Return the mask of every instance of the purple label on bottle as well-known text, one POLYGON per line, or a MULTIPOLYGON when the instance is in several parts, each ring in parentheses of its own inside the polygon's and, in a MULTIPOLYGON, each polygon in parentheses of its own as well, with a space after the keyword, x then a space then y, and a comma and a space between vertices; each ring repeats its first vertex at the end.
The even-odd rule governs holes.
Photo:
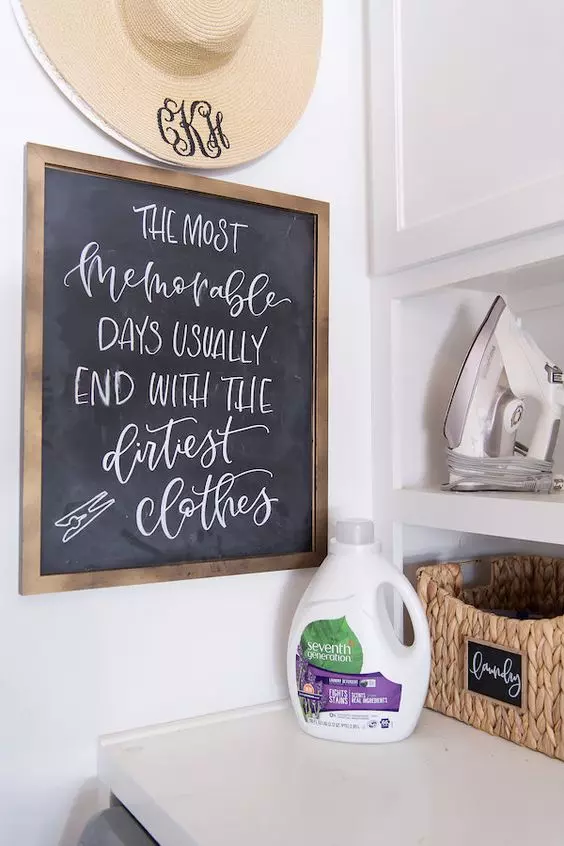
POLYGON ((381 673, 353 674, 332 672, 318 667, 307 660, 299 645, 296 657, 296 676, 298 693, 304 714, 307 720, 316 719, 320 713, 327 711, 375 711, 398 712, 400 707, 402 686, 387 679, 381 673))

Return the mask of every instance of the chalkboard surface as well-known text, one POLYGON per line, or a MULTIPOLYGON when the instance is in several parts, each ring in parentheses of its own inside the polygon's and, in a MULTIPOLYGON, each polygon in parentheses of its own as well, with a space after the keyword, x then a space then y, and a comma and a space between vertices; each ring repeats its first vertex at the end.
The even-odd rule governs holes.
POLYGON ((468 639, 466 645, 465 687, 468 691, 485 696, 500 703, 521 709, 525 708, 526 683, 524 658, 520 652, 501 648, 485 642, 468 639))
MULTIPOLYGON (((40 576, 46 576, 286 556, 316 554, 316 467, 315 437, 318 214, 225 195, 223 182, 216 193, 178 189, 168 185, 62 167, 46 162, 44 168, 41 414, 40 576)), ((198 575, 196 564, 184 575, 198 575)))

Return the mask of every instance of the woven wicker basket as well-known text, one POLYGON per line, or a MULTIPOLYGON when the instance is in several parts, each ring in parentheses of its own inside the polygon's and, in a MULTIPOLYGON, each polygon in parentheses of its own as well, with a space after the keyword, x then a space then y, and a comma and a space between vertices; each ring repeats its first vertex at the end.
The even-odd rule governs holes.
POLYGON ((429 621, 432 643, 432 670, 426 706, 483 730, 564 761, 564 615, 564 560, 531 556, 507 556, 488 560, 492 563, 492 581, 487 587, 463 588, 461 566, 457 564, 440 564, 421 567, 417 573, 417 588, 429 621), (523 672, 523 704, 521 710, 467 690, 468 674, 465 658, 468 638, 521 653, 523 672), (550 618, 535 620, 512 619, 492 613, 488 609, 521 611, 531 609, 550 618))

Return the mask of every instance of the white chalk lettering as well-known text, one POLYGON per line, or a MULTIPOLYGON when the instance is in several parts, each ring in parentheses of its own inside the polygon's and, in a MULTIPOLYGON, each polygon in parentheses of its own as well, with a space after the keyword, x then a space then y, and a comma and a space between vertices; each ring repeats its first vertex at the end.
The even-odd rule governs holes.
POLYGON ((201 213, 192 218, 191 214, 187 213, 184 218, 182 241, 185 246, 189 245, 195 247, 212 246, 215 251, 222 252, 228 247, 231 241, 233 255, 237 253, 237 242, 239 229, 246 229, 249 225, 240 223, 228 223, 225 218, 220 218, 217 223, 209 219, 204 221, 201 213))
POLYGON ((485 674, 497 679, 501 679, 507 685, 507 693, 510 698, 517 698, 521 692, 521 677, 519 673, 513 672, 513 663, 511 658, 507 658, 502 667, 485 661, 481 651, 476 651, 473 656, 470 672, 479 682, 485 674))
POLYGON ((113 404, 117 406, 125 404, 133 395, 135 388, 135 383, 131 375, 124 371, 119 369, 113 372, 108 368, 101 374, 97 371, 79 365, 75 370, 74 387, 74 405, 87 405, 94 406, 100 403, 107 407, 113 404), (82 389, 85 381, 88 382, 88 391, 82 389))
POLYGON ((98 347, 100 351, 105 351, 111 348, 116 344, 122 349, 128 349, 132 352, 136 352, 140 354, 156 355, 162 347, 163 343, 158 321, 149 319, 147 315, 142 324, 135 323, 132 318, 126 318, 122 326, 113 318, 104 315, 98 322, 98 347))
POLYGON ((171 471, 179 459, 197 459, 201 467, 208 469, 220 458, 227 464, 232 463, 230 448, 233 436, 241 435, 254 430, 260 430, 269 435, 270 430, 265 424, 256 424, 240 428, 233 428, 233 417, 229 416, 223 429, 211 428, 202 436, 182 431, 189 427, 184 424, 193 424, 196 429, 198 421, 195 417, 170 418, 164 425, 153 427, 145 423, 144 430, 147 435, 157 435, 157 438, 144 438, 138 425, 132 422, 125 425, 117 439, 115 448, 106 452, 102 459, 102 467, 107 472, 113 472, 117 480, 122 484, 128 484, 138 467, 145 466, 152 472, 163 465, 171 471))
POLYGON ((178 240, 174 237, 171 227, 171 220, 173 215, 177 215, 175 211, 164 206, 159 210, 156 204, 151 204, 141 207, 132 207, 133 213, 142 213, 142 230, 144 240, 160 240, 164 243, 173 244, 177 244, 178 240))
POLYGON ((176 321, 173 328, 172 343, 173 350, 176 356, 181 357, 186 355, 192 358, 218 359, 227 362, 259 365, 261 349, 267 335, 268 327, 264 327, 260 335, 244 330, 233 329, 227 330, 213 326, 201 325, 197 323, 189 324, 176 321))
POLYGON ((207 371, 203 377, 199 373, 159 374, 153 371, 150 376, 148 392, 149 401, 152 406, 159 405, 163 407, 169 405, 174 408, 190 406, 194 408, 200 406, 207 408, 209 395, 210 371, 207 371))
POLYGON ((216 482, 210 473, 202 490, 198 490, 193 486, 189 496, 183 496, 185 489, 185 481, 177 476, 168 483, 158 506, 152 497, 144 497, 138 504, 136 511, 136 522, 139 532, 146 537, 150 537, 160 529, 167 538, 174 539, 180 534, 186 520, 198 513, 201 527, 208 532, 217 522, 222 528, 226 528, 230 520, 241 515, 251 514, 254 525, 261 526, 267 523, 272 513, 272 505, 279 500, 268 494, 266 486, 262 486, 253 499, 246 495, 237 495, 234 489, 242 478, 262 473, 272 479, 273 474, 267 470, 259 468, 237 474, 225 473, 216 482))
POLYGON ((148 261, 141 272, 132 267, 119 272, 115 265, 105 265, 100 252, 100 244, 94 240, 86 244, 81 252, 78 263, 65 274, 63 282, 67 288, 78 278, 88 298, 93 298, 96 285, 107 293, 112 303, 118 303, 128 290, 141 288, 148 303, 152 303, 158 298, 168 299, 183 295, 190 297, 195 308, 202 306, 204 293, 210 298, 222 300, 226 304, 230 317, 237 318, 245 311, 253 317, 260 317, 270 310, 291 302, 290 297, 278 297, 276 290, 269 288, 271 281, 267 273, 259 273, 249 280, 244 270, 240 269, 233 270, 224 283, 210 285, 209 279, 199 271, 189 280, 179 274, 168 280, 162 278, 153 261, 148 261))
POLYGON ((262 414, 272 413, 271 404, 265 401, 264 393, 267 384, 272 383, 272 379, 253 376, 250 381, 242 377, 221 377, 221 381, 227 383, 227 395, 226 400, 227 412, 235 411, 242 412, 247 410, 253 413, 258 412, 262 414))

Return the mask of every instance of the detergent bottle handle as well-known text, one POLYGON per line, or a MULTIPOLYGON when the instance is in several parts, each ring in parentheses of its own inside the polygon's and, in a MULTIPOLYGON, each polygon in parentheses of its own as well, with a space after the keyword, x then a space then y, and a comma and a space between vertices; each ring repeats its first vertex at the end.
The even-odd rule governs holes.
POLYGON ((376 599, 378 612, 376 619, 379 633, 395 658, 419 664, 420 670, 428 674, 430 669, 430 636, 428 622, 422 604, 410 582, 390 565, 377 588, 376 599), (399 641, 386 609, 384 588, 388 584, 397 591, 406 607, 412 623, 414 634, 414 643, 410 646, 405 646, 399 641))

